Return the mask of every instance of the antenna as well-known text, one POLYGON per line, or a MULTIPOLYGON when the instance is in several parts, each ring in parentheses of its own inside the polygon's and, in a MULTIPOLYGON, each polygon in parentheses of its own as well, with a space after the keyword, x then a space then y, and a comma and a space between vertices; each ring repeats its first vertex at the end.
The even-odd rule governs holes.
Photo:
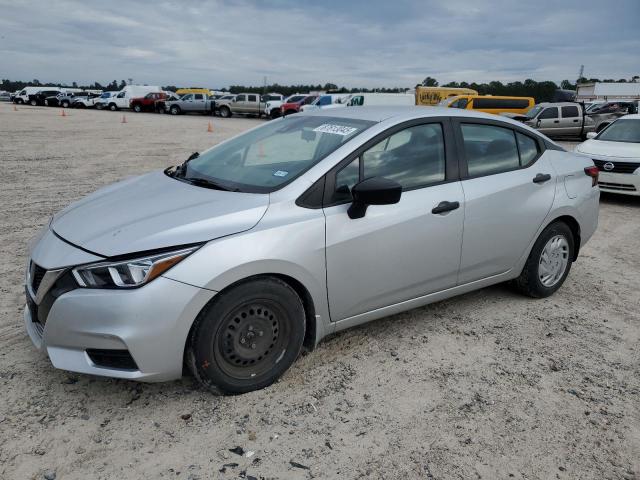
POLYGON ((584 65, 581 65, 579 70, 578 79, 576 83, 579 83, 580 79, 583 78, 584 70, 584 65))

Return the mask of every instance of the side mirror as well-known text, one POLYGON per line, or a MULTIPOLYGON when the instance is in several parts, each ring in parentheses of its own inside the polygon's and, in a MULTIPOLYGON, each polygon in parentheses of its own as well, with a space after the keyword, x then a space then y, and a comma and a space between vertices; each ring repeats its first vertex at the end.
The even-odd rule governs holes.
POLYGON ((369 205, 385 205, 398 203, 401 197, 402 189, 400 184, 392 180, 387 179, 383 177, 373 177, 364 180, 353 187, 352 191, 353 201, 348 210, 348 214, 351 219, 363 218, 369 205))
POLYGON ((597 133, 595 132, 589 132, 586 134, 586 138, 589 139, 594 139, 597 135, 597 133))

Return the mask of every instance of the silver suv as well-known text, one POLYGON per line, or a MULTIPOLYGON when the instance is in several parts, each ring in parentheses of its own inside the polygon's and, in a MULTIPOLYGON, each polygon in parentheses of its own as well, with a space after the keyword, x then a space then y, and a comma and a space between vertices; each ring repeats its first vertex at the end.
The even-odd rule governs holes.
POLYGON ((597 169, 589 159, 567 152, 531 128, 510 120, 475 112, 407 107, 361 107, 312 112, 275 120, 191 157, 180 165, 126 180, 102 189, 60 211, 32 243, 26 279, 25 326, 34 344, 46 352, 55 367, 83 373, 146 381, 170 380, 182 376, 184 361, 201 384, 216 392, 241 393, 264 387, 275 381, 292 365, 303 348, 311 349, 327 334, 493 284, 511 280, 520 291, 532 297, 549 297, 563 284, 578 253, 596 229, 598 213, 597 169))

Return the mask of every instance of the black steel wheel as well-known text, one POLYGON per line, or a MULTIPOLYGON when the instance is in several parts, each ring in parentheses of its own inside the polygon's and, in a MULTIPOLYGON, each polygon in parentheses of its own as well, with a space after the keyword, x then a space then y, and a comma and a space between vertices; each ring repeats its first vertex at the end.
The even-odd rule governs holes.
POLYGON ((220 294, 201 313, 195 323, 190 336, 187 354, 191 371, 201 384, 216 393, 239 394, 266 387, 276 381, 293 363, 301 351, 305 329, 305 319, 304 308, 298 295, 288 284, 277 278, 267 277, 243 282, 220 294))

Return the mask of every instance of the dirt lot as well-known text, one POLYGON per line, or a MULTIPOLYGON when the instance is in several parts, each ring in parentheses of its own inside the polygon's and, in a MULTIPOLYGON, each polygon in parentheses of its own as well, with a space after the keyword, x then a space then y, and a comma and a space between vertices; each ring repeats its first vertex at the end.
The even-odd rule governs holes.
POLYGON ((66 118, 56 109, 22 107, 15 113, 8 104, 0 104, 0 200, 3 206, 0 226, 0 478, 117 479, 162 478, 195 479, 223 478, 548 479, 640 479, 640 200, 603 195, 599 230, 583 251, 563 288, 552 298, 537 301, 522 297, 500 285, 388 318, 331 337, 302 359, 276 384, 265 390, 237 397, 215 397, 196 387, 190 378, 168 384, 143 384, 72 374, 53 369, 47 358, 35 351, 22 326, 23 280, 27 241, 58 209, 103 185, 130 176, 181 162, 190 154, 258 123, 250 119, 213 119, 214 133, 207 133, 208 117, 179 117, 127 113, 128 124, 121 124, 122 113, 71 110, 66 118), (238 446, 255 454, 247 457, 228 451, 238 446))

